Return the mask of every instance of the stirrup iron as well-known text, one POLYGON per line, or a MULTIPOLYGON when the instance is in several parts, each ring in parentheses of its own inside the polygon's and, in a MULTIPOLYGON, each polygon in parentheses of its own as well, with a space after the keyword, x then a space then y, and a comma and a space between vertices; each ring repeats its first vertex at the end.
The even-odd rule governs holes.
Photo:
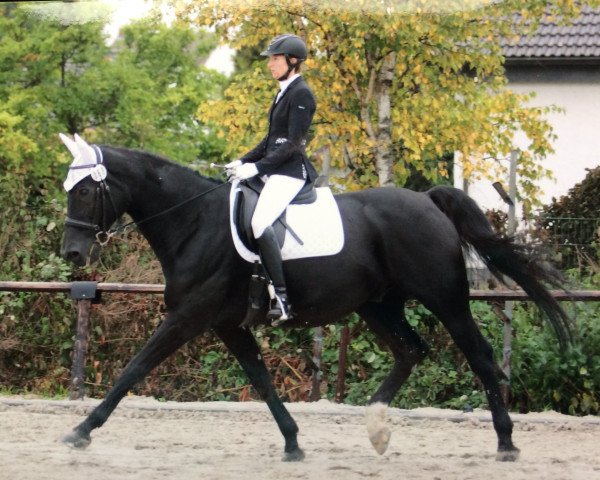
POLYGON ((287 295, 286 293, 276 293, 274 286, 269 283, 268 288, 272 303, 272 307, 267 314, 267 319, 271 320, 272 326, 278 326, 293 317, 290 312, 291 308, 288 302, 287 295))

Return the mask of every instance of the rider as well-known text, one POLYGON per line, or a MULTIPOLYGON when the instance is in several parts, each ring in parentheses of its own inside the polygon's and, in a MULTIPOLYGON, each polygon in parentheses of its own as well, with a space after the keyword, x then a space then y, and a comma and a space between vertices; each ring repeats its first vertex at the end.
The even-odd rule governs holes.
POLYGON ((274 79, 278 80, 280 89, 269 111, 269 126, 268 133, 257 146, 238 160, 233 161, 226 166, 234 179, 244 180, 260 174, 265 184, 259 198, 252 220, 252 230, 257 242, 263 264, 273 284, 275 292, 275 301, 267 316, 271 320, 285 321, 290 318, 290 309, 282 263, 281 250, 272 225, 283 212, 291 201, 307 182, 313 182, 317 177, 317 173, 305 153, 306 138, 316 107, 315 99, 312 92, 300 75, 301 64, 307 57, 306 43, 298 35, 284 34, 274 38, 262 55, 268 57, 268 66, 274 79))

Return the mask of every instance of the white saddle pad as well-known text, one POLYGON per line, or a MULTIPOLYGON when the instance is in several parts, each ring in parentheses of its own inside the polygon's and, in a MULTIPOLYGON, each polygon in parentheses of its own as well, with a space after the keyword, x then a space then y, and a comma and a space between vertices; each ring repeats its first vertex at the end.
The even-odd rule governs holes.
MULTIPOLYGON (((286 260, 334 255, 340 252, 344 245, 344 234, 342 221, 338 206, 329 187, 316 188, 317 199, 313 204, 299 205, 291 205, 287 206, 286 222, 303 242, 301 246, 287 231, 282 249, 282 260, 286 260)), ((251 263, 260 260, 258 256, 246 248, 239 237, 233 221, 233 209, 237 195, 241 194, 237 180, 232 185, 230 197, 230 222, 232 237, 237 251, 242 258, 251 263)))

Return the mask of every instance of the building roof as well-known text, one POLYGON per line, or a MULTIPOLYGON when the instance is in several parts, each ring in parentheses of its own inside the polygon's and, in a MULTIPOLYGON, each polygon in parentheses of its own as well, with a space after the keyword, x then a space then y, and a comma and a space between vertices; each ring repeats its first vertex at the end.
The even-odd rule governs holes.
POLYGON ((554 22, 544 19, 533 36, 523 36, 515 43, 503 42, 503 51, 508 62, 513 62, 533 60, 542 61, 561 61, 565 62, 592 61, 600 59, 600 9, 593 9, 587 6, 582 9, 582 15, 568 25, 558 25, 554 22))

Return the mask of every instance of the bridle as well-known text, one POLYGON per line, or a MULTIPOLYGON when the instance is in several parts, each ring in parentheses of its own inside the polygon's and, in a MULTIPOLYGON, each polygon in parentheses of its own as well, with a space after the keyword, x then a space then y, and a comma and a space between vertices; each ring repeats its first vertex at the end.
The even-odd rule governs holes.
POLYGON ((106 245, 112 236, 121 230, 121 225, 115 229, 110 230, 108 225, 106 204, 109 203, 116 218, 117 216, 117 211, 112 197, 110 191, 110 187, 103 179, 96 188, 94 196, 94 213, 92 222, 88 222, 71 218, 68 215, 65 220, 65 226, 69 226, 84 229, 91 230, 95 232, 96 239, 101 246, 106 245))
MULTIPOLYGON (((119 223, 114 229, 109 228, 112 224, 108 225, 106 204, 109 204, 115 218, 119 218, 118 213, 108 184, 103 178, 95 190, 94 201, 94 213, 92 222, 82 221, 67 216, 65 220, 65 226, 67 226, 94 231, 96 239, 100 246, 105 246, 113 236, 123 231, 134 224, 138 226, 175 210, 215 190, 228 184, 227 182, 222 183, 208 190, 198 194, 160 212, 138 221, 133 221, 126 224, 119 223)), ((80 169, 94 167, 98 164, 88 164, 77 166, 71 166, 70 169, 80 169)), ((102 154, 100 148, 96 145, 92 145, 96 152, 102 164, 102 154)))
MULTIPOLYGON (((91 230, 95 232, 96 239, 101 246, 106 245, 110 239, 118 230, 113 231, 109 230, 110 225, 108 225, 106 204, 109 203, 116 218, 118 215, 109 187, 104 178, 98 181, 98 185, 95 190, 94 199, 94 213, 92 222, 88 222, 71 218, 68 215, 65 220, 65 226, 69 226, 84 229, 91 230)), ((72 170, 94 168, 103 165, 103 157, 101 149, 96 145, 91 145, 96 154, 96 163, 92 164, 77 165, 68 167, 72 170)))

